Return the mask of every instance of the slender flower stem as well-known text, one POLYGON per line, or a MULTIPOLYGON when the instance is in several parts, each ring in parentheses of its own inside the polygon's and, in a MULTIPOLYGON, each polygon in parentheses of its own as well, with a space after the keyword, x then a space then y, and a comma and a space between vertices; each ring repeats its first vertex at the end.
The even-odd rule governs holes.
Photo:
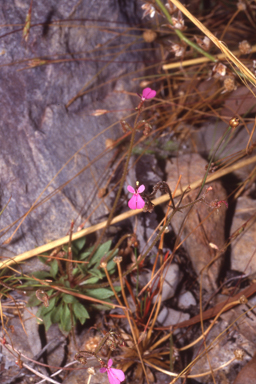
POLYGON ((122 294, 123 298, 125 304, 127 309, 130 310, 130 309, 126 296, 124 288, 122 272, 120 262, 121 264, 121 258, 117 257, 115 258, 114 259, 115 263, 116 262, 118 270, 119 277, 121 289, 122 294))
POLYGON ((108 272, 107 270, 107 266, 102 267, 104 268, 104 271, 106 275, 108 282, 114 294, 116 299, 120 306, 123 306, 121 301, 118 296, 116 290, 115 290, 112 282, 108 272))
MULTIPOLYGON (((170 376, 178 378, 178 377, 195 378, 206 376, 212 373, 209 371, 199 374, 191 375, 185 375, 187 374, 181 375, 172 372, 166 371, 168 370, 161 369, 147 360, 145 360, 145 363, 153 368, 157 369, 157 370, 162 372, 170 376)), ((230 360, 218 367, 213 369, 213 372, 215 372, 219 370, 224 368, 236 360, 236 357, 234 357, 230 359, 230 360)), ((173 381, 170 384, 174 383, 177 380, 173 381)))
MULTIPOLYGON (((136 347, 137 351, 142 367, 142 368, 144 372, 147 383, 148 384, 149 384, 149 382, 145 366, 144 362, 140 349, 138 345, 137 339, 133 328, 129 313, 128 314, 128 310, 127 313, 127 319, 129 323, 133 338, 134 343, 136 347)), ((136 324, 135 325, 136 327, 136 324)))
POLYGON ((122 271, 120 263, 121 263, 121 258, 116 257, 114 261, 117 263, 119 277, 121 289, 124 301, 127 308, 126 312, 125 312, 127 320, 128 320, 132 334, 135 346, 136 346, 137 351, 146 379, 147 383, 149 384, 149 383, 145 367, 142 355, 141 354, 137 341, 132 322, 133 319, 134 326, 135 327, 137 328, 133 318, 131 319, 129 313, 130 308, 127 300, 124 288, 123 282, 123 278, 122 271))
MULTIPOLYGON (((139 288, 139 264, 137 264, 137 273, 136 288, 136 298, 138 298, 139 288)), ((138 258, 137 253, 137 247, 135 247, 134 250, 135 261, 137 262, 138 258)))
POLYGON ((35 374, 36 375, 44 379, 45 380, 50 382, 54 384, 58 384, 60 383, 40 373, 28 365, 24 363, 23 362, 23 367, 27 368, 29 370, 35 374))
POLYGON ((228 127, 221 138, 217 147, 213 153, 209 161, 209 163, 203 179, 201 187, 196 198, 197 199, 198 199, 203 189, 206 182, 206 180, 210 170, 212 162, 213 162, 214 158, 220 147, 223 142, 229 133, 232 128, 232 127, 230 124, 228 127))
POLYGON ((118 204, 121 194, 124 182, 127 174, 129 163, 131 156, 135 137, 137 122, 140 114, 140 110, 139 110, 136 117, 133 129, 132 130, 131 138, 126 161, 123 172, 118 191, 111 211, 108 218, 106 225, 98 239, 88 259, 89 262, 90 260, 96 251, 103 237, 113 218, 117 204, 118 204))
POLYGON ((240 300, 235 301, 231 302, 224 306, 221 310, 216 316, 209 327, 207 328, 201 336, 191 343, 190 344, 183 347, 178 350, 181 351, 188 349, 196 344, 206 336, 210 331, 216 322, 219 316, 224 312, 231 306, 233 306, 239 304, 240 304, 240 300))
MULTIPOLYGON (((223 334, 227 332, 238 320, 244 316, 246 316, 247 313, 251 311, 251 309, 247 310, 249 311, 244 312, 241 314, 226 328, 207 346, 207 350, 205 350, 201 353, 180 373, 175 377, 177 378, 173 380, 170 384, 174 384, 179 377, 180 377, 188 371, 197 361, 214 347, 214 343, 221 337, 223 336, 223 334)), ((229 362, 225 363, 225 366, 232 362, 231 359, 229 362)), ((254 309, 256 306, 255 304, 255 306, 251 308, 254 309)), ((220 369, 220 368, 221 367, 217 368, 220 369)), ((216 369, 212 370, 215 371, 215 370, 216 369)), ((188 377, 190 376, 185 376, 188 377)))
MULTIPOLYGON (((61 369, 60 369, 51 375, 51 377, 52 377, 56 376, 64 370, 62 369, 68 367, 77 363, 76 361, 73 361, 67 364, 61 369)), ((35 384, 42 384, 47 380, 45 379, 44 379, 39 382, 35 384)))

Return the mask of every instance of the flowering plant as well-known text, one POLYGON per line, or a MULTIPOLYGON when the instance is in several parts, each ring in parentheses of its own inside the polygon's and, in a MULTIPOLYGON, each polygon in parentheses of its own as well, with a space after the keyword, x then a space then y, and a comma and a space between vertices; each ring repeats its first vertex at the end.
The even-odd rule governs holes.
POLYGON ((111 367, 113 363, 112 359, 109 359, 108 361, 108 365, 109 366, 100 368, 100 372, 102 373, 107 372, 110 384, 121 384, 119 383, 125 380, 125 376, 123 371, 119 369, 117 369, 111 368, 111 367))
POLYGON ((140 209, 144 207, 145 203, 141 196, 139 194, 143 192, 145 190, 145 186, 143 185, 139 186, 139 188, 135 190, 134 189, 132 186, 128 185, 127 188, 129 192, 133 193, 133 195, 131 199, 129 200, 128 205, 130 209, 140 209))
POLYGON ((140 96, 143 102, 144 101, 148 99, 154 98, 156 95, 156 91, 151 89, 151 88, 148 87, 148 88, 143 89, 142 94, 142 96, 140 96))

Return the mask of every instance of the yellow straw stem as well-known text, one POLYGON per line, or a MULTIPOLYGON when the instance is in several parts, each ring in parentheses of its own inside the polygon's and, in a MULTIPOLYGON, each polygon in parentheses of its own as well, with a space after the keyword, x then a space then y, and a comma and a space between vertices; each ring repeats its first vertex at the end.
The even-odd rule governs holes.
MULTIPOLYGON (((64 237, 56 240, 33 249, 25 252, 13 258, 9 258, 6 260, 0 263, 0 269, 8 266, 14 263, 18 263, 20 262, 49 251, 55 248, 64 244, 67 244, 69 240, 69 235, 64 237)), ((209 175, 206 182, 208 183, 218 179, 236 170, 256 162, 256 154, 255 156, 232 165, 229 167, 219 170, 213 174, 209 175)), ((102 222, 75 233, 74 232, 72 237, 73 241, 78 239, 82 237, 95 232, 101 229, 106 227, 107 221, 102 222)), ((125 212, 120 215, 116 216, 111 222, 111 224, 115 224, 121 221, 138 214, 142 213, 142 209, 138 209, 136 210, 132 210, 125 212)), ((169 194, 166 194, 152 201, 154 205, 158 205, 170 200, 169 194)), ((202 184, 202 179, 200 179, 184 187, 184 190, 190 186, 191 190, 198 188, 202 184)), ((182 192, 181 190, 177 190, 176 197, 180 196, 182 192)))
MULTIPOLYGON (((183 62, 178 62, 166 64, 164 64, 161 69, 166 70, 180 68, 181 66, 184 67, 195 65, 196 65, 209 62, 211 60, 207 57, 203 56, 198 58, 181 61, 183 62)), ((215 56, 217 60, 222 60, 226 58, 226 54, 224 53, 220 53, 215 56)), ((237 50, 232 53, 236 56, 241 55, 241 51, 237 50)), ((253 45, 252 48, 251 52, 253 53, 256 52, 256 45, 253 45)))
POLYGON ((172 0, 172 3, 177 6, 177 8, 189 18, 204 34, 222 51, 226 58, 230 60, 248 79, 250 83, 256 86, 256 78, 252 72, 229 50, 225 45, 224 43, 217 39, 215 35, 214 35, 195 17, 189 12, 187 8, 182 5, 178 0, 172 0))

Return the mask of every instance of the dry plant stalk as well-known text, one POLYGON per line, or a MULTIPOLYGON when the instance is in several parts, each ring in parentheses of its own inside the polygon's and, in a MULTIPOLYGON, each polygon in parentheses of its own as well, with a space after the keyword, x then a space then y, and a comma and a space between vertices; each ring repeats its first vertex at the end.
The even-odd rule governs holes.
MULTIPOLYGON (((253 74, 235 55, 226 47, 224 43, 219 40, 194 16, 177 0, 172 0, 172 3, 177 6, 177 8, 187 16, 202 32, 221 50, 227 59, 228 60, 235 65, 250 82, 252 85, 256 86, 256 78, 253 74)), ((245 80, 242 79, 242 80, 245 84, 245 80)), ((250 91, 254 94, 252 90, 250 91)))
MULTIPOLYGON (((49 251, 57 247, 69 242, 69 235, 59 239, 18 255, 14 258, 10 258, 0 263, 0 269, 7 267, 15 263, 19 263, 20 262, 41 254, 49 251)), ((242 161, 227 168, 218 170, 216 173, 209 175, 207 179, 207 183, 211 182, 232 172, 243 167, 256 162, 256 155, 248 159, 242 161)), ((107 220, 100 223, 77 232, 73 234, 72 239, 76 240, 82 237, 95 232, 100 229, 105 228, 107 224, 107 220)), ((142 212, 141 208, 133 211, 128 211, 122 214, 115 217, 111 222, 111 224, 114 224, 133 216, 138 214, 142 212)), ((152 201, 154 205, 161 204, 169 200, 169 196, 170 195, 166 194, 152 201)), ((190 185, 190 189, 196 189, 201 185, 202 181, 201 178, 190 185)), ((177 197, 181 195, 181 189, 176 192, 177 197)), ((185 186, 185 190, 186 188, 189 186, 185 186)))
MULTIPOLYGON (((186 60, 182 61, 182 67, 186 67, 192 65, 196 65, 205 63, 210 61, 210 58, 203 56, 205 57, 200 57, 193 59, 186 60)), ((163 70, 173 69, 180 68, 180 62, 176 62, 174 63, 164 64, 162 67, 163 70)), ((225 59, 226 58, 226 54, 225 53, 221 53, 215 56, 216 60, 216 61, 225 59)), ((242 53, 238 50, 237 50, 232 53, 235 56, 237 56, 241 54, 242 53)), ((253 45, 251 49, 251 52, 254 53, 256 52, 256 45, 253 45)))

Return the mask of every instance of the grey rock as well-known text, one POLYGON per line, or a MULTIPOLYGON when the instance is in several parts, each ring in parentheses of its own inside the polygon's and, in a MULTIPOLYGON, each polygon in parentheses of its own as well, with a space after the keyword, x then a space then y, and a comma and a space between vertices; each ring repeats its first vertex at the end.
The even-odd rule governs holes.
MULTIPOLYGON (((217 145, 219 140, 223 135, 228 127, 227 123, 218 121, 218 123, 209 123, 201 128, 200 130, 196 131, 192 134, 192 142, 196 143, 196 147, 202 149, 202 155, 209 155, 217 145)), ((253 123, 247 125, 247 130, 241 123, 234 131, 233 129, 223 142, 220 148, 216 154, 216 158, 220 159, 245 150, 249 141, 249 136, 248 131, 252 132, 253 127, 253 123)), ((234 171, 233 172, 239 179, 244 180, 250 173, 254 169, 254 164, 250 164, 234 171)), ((252 139, 251 144, 256 141, 256 133, 255 130, 252 139)), ((252 154, 251 152, 249 156, 253 156, 255 153, 255 148, 252 154)), ((236 101, 241 102, 238 97, 236 101)), ((240 86, 237 91, 241 90, 240 86)), ((233 92, 232 94, 232 100, 233 98, 233 92)))
MULTIPOLYGON (((1 120, 0 124, 1 140, 0 144, 1 196, 1 208, 10 200, 8 207, 1 216, 2 242, 10 237, 14 229, 11 225, 28 211, 38 198, 37 206, 24 221, 8 247, 13 255, 23 252, 63 236, 68 232, 71 220, 76 219, 75 228, 90 214, 100 201, 97 197, 94 178, 99 181, 99 188, 104 185, 104 178, 109 170, 109 162, 114 154, 108 153, 102 157, 107 137, 114 140, 122 135, 118 121, 124 113, 110 113, 96 117, 91 114, 98 109, 114 110, 135 108, 138 99, 127 95, 127 91, 140 92, 139 84, 131 81, 128 72, 143 68, 143 61, 153 60, 143 50, 144 43, 134 43, 121 54, 121 47, 133 42, 137 35, 133 37, 118 32, 119 25, 129 28, 140 20, 141 10, 135 1, 97 0, 93 2, 86 0, 57 1, 50 0, 46 2, 33 2, 31 21, 32 25, 27 43, 22 42, 22 32, 19 26, 12 30, 8 27, 1 30, 0 50, 1 54, 0 83, 0 108, 1 120), (35 57, 48 60, 63 59, 63 61, 33 67, 35 57), (69 101, 78 94, 82 95, 69 105, 69 101), (111 59, 99 56, 111 52, 111 59), (64 165, 64 169, 52 180, 64 165), (112 127, 104 131, 109 126, 115 123, 112 127), (90 161, 95 163, 88 167, 90 161)), ((24 24, 30 3, 25 0, 6 1, 0 11, 0 25, 24 24)), ((102 204, 92 216, 87 225, 95 224, 100 217, 109 214, 106 206, 102 204)))
POLYGON ((254 216, 256 209, 256 201, 251 199, 248 197, 239 197, 237 201, 234 218, 233 219, 231 229, 231 236, 237 231, 238 237, 237 235, 231 244, 231 269, 237 270, 246 274, 256 274, 256 256, 255 252, 256 224, 254 216), (240 228, 242 233, 238 234, 238 233, 240 228))
POLYGON ((246 381, 246 384, 256 384, 256 354, 255 354, 249 363, 244 366, 243 368, 239 373, 234 382, 234 384, 244 384, 246 381))
POLYGON ((180 309, 186 309, 190 307, 191 306, 195 306, 197 303, 194 297, 190 291, 187 291, 180 295, 178 301, 178 305, 180 309))
MULTIPOLYGON (((161 301, 165 301, 170 298, 172 298, 175 294, 176 289, 178 284, 180 280, 180 272, 179 267, 177 264, 173 263, 172 264, 164 269, 161 275, 163 278, 161 301)), ((139 280, 141 285, 146 285, 151 279, 151 272, 148 273, 140 275, 139 280)), ((156 288, 159 282, 159 274, 155 279, 153 285, 154 288, 156 288)), ((153 297, 153 304, 157 299, 158 301, 158 296, 153 297)))
POLYGON ((169 326, 174 325, 187 320, 190 318, 190 315, 186 313, 184 313, 180 311, 175 310, 171 308, 163 307, 159 314, 157 319, 160 325, 163 326, 169 326))
MULTIPOLYGON (((244 317, 239 320, 236 327, 229 328, 232 336, 231 338, 226 330, 228 326, 238 318, 238 312, 234 312, 233 307, 231 310, 221 315, 222 320, 215 324, 211 330, 207 335, 207 345, 213 343, 213 347, 199 359, 197 363, 192 367, 191 374, 198 375, 210 371, 209 365, 209 361, 212 369, 216 369, 230 360, 234 357, 234 354, 237 349, 241 349, 247 352, 244 356, 244 361, 236 360, 222 369, 215 373, 215 378, 217 382, 221 382, 220 377, 224 382, 233 383, 237 373, 245 363, 245 360, 250 360, 250 355, 255 354, 255 345, 251 339, 247 340, 244 336, 241 331, 245 322, 244 317)), ((201 341, 195 345, 193 353, 193 359, 197 358, 202 350, 202 341, 201 341)), ((201 383, 212 383, 212 375, 206 375, 208 376, 198 377, 197 381, 201 383)), ((240 314, 245 312, 246 305, 237 306, 240 314)), ((251 324, 246 328, 252 329, 251 324)), ((198 338, 201 334, 201 331, 198 335, 198 338)))
MULTIPOLYGON (((185 240, 183 244, 191 260, 193 266, 198 276, 203 271, 205 267, 211 263, 215 255, 215 251, 210 246, 211 242, 220 249, 224 246, 225 236, 224 227, 225 223, 226 207, 224 204, 217 210, 212 211, 210 216, 210 207, 202 202, 194 204, 192 210, 185 208, 180 212, 176 212, 172 219, 171 224, 174 230, 175 234, 179 234, 181 226, 184 224, 181 234, 181 240, 185 240), (186 216, 186 222, 183 221, 186 216)), ((167 178, 167 182, 172 191, 174 190, 180 174, 182 176, 181 183, 182 189, 193 182, 203 178, 207 162, 198 155, 193 153, 179 156, 171 162, 167 162, 166 170, 167 178)), ((216 288, 216 281, 218 277, 221 261, 219 257, 203 275, 202 283, 204 289, 210 292, 213 288, 216 288)), ((225 191, 220 182, 216 181, 211 183, 212 191, 208 192, 205 200, 208 202, 226 200, 227 196, 225 191)), ((189 192, 183 200, 181 206, 193 202, 197 197, 199 189, 189 192)))
MULTIPOLYGON (((163 270, 163 274, 162 275, 164 279, 162 289, 162 294, 161 298, 162 302, 168 300, 166 299, 172 298, 175 294, 176 289, 180 279, 180 274, 179 267, 177 264, 173 263, 172 264, 163 270)), ((155 296, 153 302, 157 301, 157 296, 155 296)))

